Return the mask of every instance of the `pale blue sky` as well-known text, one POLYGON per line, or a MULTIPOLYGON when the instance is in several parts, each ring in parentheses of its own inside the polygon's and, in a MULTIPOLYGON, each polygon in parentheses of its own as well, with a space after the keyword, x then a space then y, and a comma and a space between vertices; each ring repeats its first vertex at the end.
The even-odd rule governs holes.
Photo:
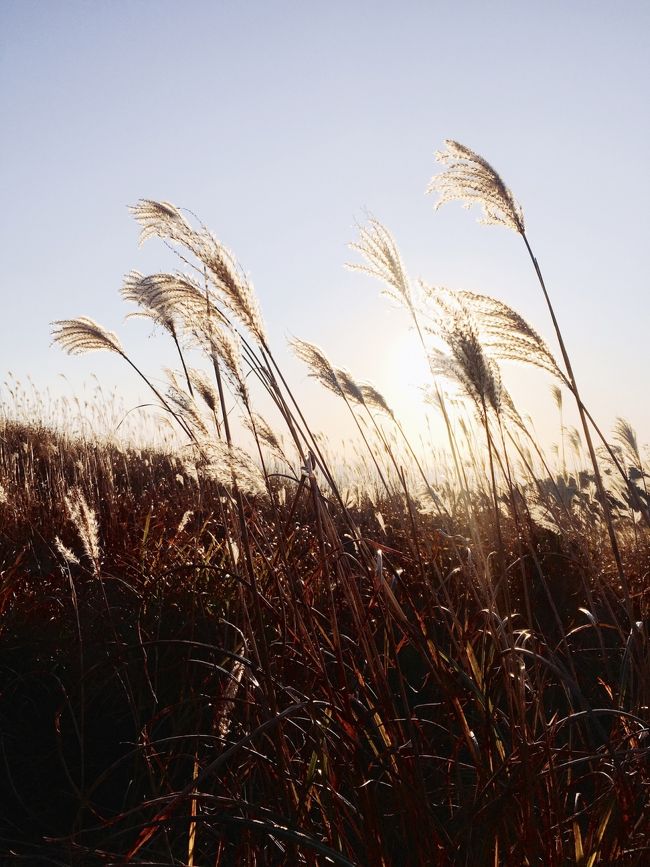
MULTIPOLYGON (((335 362, 375 381, 412 421, 417 417, 414 373, 392 344, 403 347, 406 320, 377 295, 379 286, 343 268, 355 223, 368 208, 395 233, 411 274, 435 283, 493 293, 518 309, 550 339, 549 323, 522 244, 512 232, 478 226, 473 216, 452 205, 434 214, 424 189, 435 168, 433 154, 447 136, 469 145, 495 164, 523 206, 530 237, 542 264, 588 405, 607 428, 618 414, 629 417, 645 443, 650 437, 647 391, 649 186, 650 2, 265 2, 0 0, 0 168, 2 261, 1 380, 7 370, 54 389, 67 388, 56 375, 63 371, 76 386, 93 370, 109 385, 116 383, 135 402, 139 389, 118 359, 96 354, 70 360, 49 343, 49 321, 84 314, 121 333, 126 347, 152 372, 175 359, 163 335, 151 341, 145 324, 122 321, 126 309, 116 291, 128 269, 162 270, 170 261, 156 243, 137 249, 137 230, 125 208, 140 197, 163 198, 193 209, 238 256, 254 281, 274 345, 319 425, 325 426, 334 406, 285 353, 285 337, 294 334, 322 345, 335 362)), ((550 436, 556 428, 545 377, 507 372, 516 397, 550 436)))

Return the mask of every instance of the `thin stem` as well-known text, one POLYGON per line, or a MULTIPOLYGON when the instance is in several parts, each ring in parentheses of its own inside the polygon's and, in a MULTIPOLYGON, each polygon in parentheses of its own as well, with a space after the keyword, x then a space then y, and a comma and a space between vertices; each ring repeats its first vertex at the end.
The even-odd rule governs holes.
POLYGON ((483 420, 487 441, 493 501, 497 536, 499 565, 501 573, 501 579, 504 583, 504 599, 506 603, 506 610, 510 614, 509 599, 509 595, 507 583, 508 579, 500 517, 496 479, 494 467, 493 454, 494 446, 489 427, 489 423, 485 398, 481 395, 481 403, 483 420))
POLYGON ((170 332, 177 349, 181 362, 188 387, 189 392, 191 397, 194 397, 194 393, 189 374, 177 335, 175 330, 171 330, 170 332))
POLYGON ((195 441, 196 439, 192 431, 186 423, 172 408, 167 401, 146 376, 125 353, 120 352, 121 357, 126 361, 143 380, 161 402, 164 407, 176 420, 188 436, 195 441))
POLYGON ((583 403, 581 399, 573 370, 555 312, 546 288, 540 267, 528 241, 526 234, 522 231, 521 235, 538 278, 553 324, 566 370, 577 405, 588 449, 594 472, 594 477, 606 524, 613 554, 624 595, 626 610, 630 623, 634 622, 633 610, 627 578, 623 566, 619 545, 613 523, 612 515, 597 459, 583 403))

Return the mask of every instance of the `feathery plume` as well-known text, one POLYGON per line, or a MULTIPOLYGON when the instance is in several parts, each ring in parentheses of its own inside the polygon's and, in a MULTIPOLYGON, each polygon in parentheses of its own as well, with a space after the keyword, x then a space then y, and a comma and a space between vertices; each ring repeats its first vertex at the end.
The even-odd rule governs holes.
POLYGON ((628 464, 641 473, 643 478, 644 469, 636 433, 632 426, 626 419, 619 417, 616 421, 613 432, 614 438, 620 446, 628 464))
POLYGON ((446 166, 445 171, 433 177, 427 188, 427 193, 437 193, 439 197, 435 209, 450 201, 461 201, 468 208, 475 204, 481 205, 483 212, 482 224, 505 226, 520 234, 524 234, 524 219, 522 210, 498 173, 488 162, 469 148, 453 140, 445 140, 446 150, 436 152, 436 160, 446 166))
POLYGON ((139 239, 140 246, 149 238, 156 237, 172 240, 187 245, 193 234, 193 229, 177 207, 168 202, 145 199, 141 199, 134 205, 128 207, 135 219, 142 227, 139 239))
POLYGON ((142 278, 136 271, 128 276, 122 291, 123 297, 142 304, 146 309, 144 313, 162 324, 175 336, 177 316, 184 332, 191 335, 196 343, 205 351, 211 360, 220 359, 224 364, 226 374, 237 393, 246 399, 247 391, 243 370, 239 337, 220 314, 214 294, 208 290, 207 294, 196 282, 186 275, 162 273, 142 278))
POLYGON ((426 329, 443 340, 448 349, 448 353, 436 348, 429 349, 428 358, 432 375, 442 375, 456 382, 478 407, 490 407, 496 412, 500 411, 503 391, 499 369, 495 361, 487 356, 479 336, 479 330, 470 310, 459 294, 443 289, 436 290, 421 284, 426 295, 435 305, 433 321, 435 327, 426 329))
POLYGON ((74 552, 63 544, 58 535, 55 539, 55 548, 68 565, 79 565, 80 561, 74 552))
POLYGON ((171 273, 158 273, 144 276, 139 272, 134 270, 125 276, 121 292, 124 299, 136 303, 148 311, 163 318, 174 320, 178 317, 191 320, 198 316, 204 315, 207 307, 206 296, 201 286, 193 278, 179 272, 171 273))
POLYGON ((196 403, 192 397, 180 387, 173 371, 166 371, 170 380, 170 385, 167 390, 167 399, 174 406, 177 413, 194 432, 198 436, 209 437, 209 431, 205 421, 196 403))
POLYGON ((472 313, 479 330, 483 344, 488 352, 495 357, 504 360, 510 360, 534 365, 546 371, 568 387, 570 384, 558 365, 553 354, 544 340, 520 314, 503 302, 490 296, 466 291, 460 291, 455 294, 472 313))
POLYGON ((639 452, 637 436, 635 431, 626 419, 619 417, 616 421, 614 428, 614 438, 631 454, 636 456, 639 452))
POLYGON ((179 534, 184 530, 193 514, 194 514, 192 510, 186 510, 183 515, 179 523, 177 528, 176 533, 179 534))
POLYGON ((248 392, 243 371, 240 340, 236 332, 224 325, 215 329, 211 329, 208 338, 210 346, 209 353, 213 361, 221 361, 227 378, 234 391, 246 402, 248 401, 248 392))
MULTIPOLYGON (((92 563, 96 573, 98 573, 100 559, 99 530, 96 516, 89 506, 82 492, 78 487, 73 487, 64 498, 67 514, 77 530, 84 552, 92 563)), ((59 551, 64 554, 60 547, 59 551)))
POLYGON ((334 368, 322 350, 315 345, 294 337, 289 343, 296 356, 307 365, 309 371, 308 375, 316 379, 329 390, 340 396, 343 392, 334 368))
MULTIPOLYGON (((217 358, 223 362, 226 374, 235 391, 246 399, 247 391, 243 372, 239 340, 236 334, 224 321, 222 316, 218 314, 215 295, 209 292, 207 296, 198 283, 186 275, 180 274, 161 273, 144 277, 136 271, 131 271, 125 280, 121 293, 125 299, 140 304, 144 309, 141 314, 130 314, 148 316, 164 327, 176 338, 178 318, 184 331, 191 334, 213 360, 217 358)), ((209 394, 209 390, 204 389, 203 397, 209 394)))
POLYGON ((486 357, 475 336, 470 333, 456 333, 448 344, 451 351, 447 353, 435 348, 430 349, 428 357, 431 371, 434 376, 441 375, 457 383, 468 397, 474 402, 477 407, 482 408, 483 403, 498 413, 501 409, 502 389, 500 373, 495 363, 486 357))
POLYGON ((154 283, 146 278, 138 271, 132 270, 125 276, 120 293, 125 300, 138 304, 142 309, 136 312, 130 313, 127 318, 138 317, 150 318, 155 324, 160 325, 176 337, 176 326, 174 320, 174 307, 168 303, 164 295, 158 291, 154 283))
POLYGON ((230 251, 209 232, 203 232, 200 238, 200 243, 196 250, 195 254, 205 266, 225 307, 239 319, 261 345, 266 345, 266 333, 258 303, 252 284, 230 251))
POLYGON ((374 408, 385 414, 394 419, 394 414, 383 396, 375 387, 368 383, 360 385, 360 389, 363 397, 363 401, 366 406, 374 408))
POLYGON ((201 440, 198 446, 200 458, 198 470, 208 477, 227 488, 231 488, 235 482, 240 491, 245 494, 264 496, 267 492, 264 477, 247 452, 236 446, 230 446, 222 440, 201 440))
POLYGON ((196 391, 201 397, 212 413, 216 413, 219 405, 219 398, 218 393, 210 378, 204 371, 196 369, 190 369, 190 377, 192 384, 196 391))
POLYGON ((344 369, 336 368, 335 375, 342 393, 346 399, 352 402, 363 405, 364 403, 364 397, 361 388, 355 381, 350 373, 344 369))
POLYGON ((127 301, 137 304, 142 310, 129 314, 129 317, 146 317, 167 330, 176 341, 179 327, 184 327, 186 322, 196 322, 206 315, 206 299, 200 287, 190 278, 181 274, 156 274, 145 276, 134 270, 125 276, 121 290, 122 297, 127 301))
POLYGON ((154 236, 180 243, 190 251, 203 266, 224 306, 239 319, 260 344, 265 344, 266 336, 259 306, 251 283, 230 251, 207 229, 195 230, 177 208, 169 203, 150 200, 141 200, 129 209, 142 227, 140 242, 154 236))
POLYGON ((53 342, 58 343, 67 353, 71 355, 100 350, 115 352, 123 356, 124 351, 116 334, 105 329, 93 320, 83 316, 69 320, 58 320, 52 323, 52 334, 53 342))
POLYGON ((502 412, 505 417, 514 423, 516 427, 520 429, 524 433, 528 436, 528 429, 522 417, 516 407, 513 399, 509 392, 502 386, 501 397, 501 402, 502 412))
POLYGON ((412 288, 397 245, 390 231, 376 219, 371 218, 366 227, 359 227, 359 241, 350 243, 349 248, 361 254, 367 264, 347 263, 348 269, 364 272, 380 280, 385 285, 384 294, 414 313, 415 305, 412 288))
POLYGON ((582 446, 581 439, 580 435, 578 431, 575 427, 571 427, 566 429, 570 444, 576 454, 579 455, 582 446))
POLYGON ((242 424, 249 432, 259 440, 260 444, 267 447, 273 454, 284 462, 289 463, 285 455, 277 435, 263 417, 256 413, 252 413, 252 417, 246 416, 242 418, 242 424))

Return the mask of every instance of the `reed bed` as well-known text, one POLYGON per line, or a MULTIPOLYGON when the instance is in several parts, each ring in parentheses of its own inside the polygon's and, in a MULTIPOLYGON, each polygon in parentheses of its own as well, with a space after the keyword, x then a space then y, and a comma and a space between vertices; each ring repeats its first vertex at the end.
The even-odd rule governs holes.
POLYGON ((430 410, 441 414, 448 439, 443 450, 416 446, 380 391, 341 368, 308 339, 292 345, 310 375, 345 404, 359 436, 349 458, 315 431, 273 354, 253 287, 232 253, 192 215, 166 202, 140 201, 131 209, 145 239, 158 238, 178 254, 179 269, 170 273, 126 275, 121 294, 168 339, 171 365, 162 388, 116 336, 86 316, 53 323, 54 341, 71 354, 105 350, 118 355, 151 392, 164 427, 115 431, 117 397, 97 394, 89 406, 53 403, 11 381, 0 421, 1 798, 0 849, 7 863, 185 865, 540 865, 646 864, 650 858, 648 587, 650 503, 643 451, 631 426, 621 418, 607 437, 585 406, 547 287, 525 232, 524 213, 493 166, 458 142, 447 142, 430 188, 440 205, 453 200, 481 207, 484 221, 509 229, 522 238, 551 317, 560 360, 533 326, 497 298, 411 280, 390 230, 372 218, 351 245, 351 267, 371 274, 407 313, 431 371, 430 410), (506 360, 535 365, 557 400, 560 443, 555 455, 546 453, 504 386, 500 365, 506 360), (261 394, 274 413, 271 423, 255 410, 261 394), (564 423, 569 403, 575 404, 580 431, 564 423))

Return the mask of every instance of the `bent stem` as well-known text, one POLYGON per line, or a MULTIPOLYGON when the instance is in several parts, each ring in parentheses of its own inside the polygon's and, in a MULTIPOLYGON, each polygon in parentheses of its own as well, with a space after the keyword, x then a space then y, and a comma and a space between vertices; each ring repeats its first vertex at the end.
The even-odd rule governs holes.
POLYGON ((120 351, 118 354, 123 358, 142 379, 152 391, 164 407, 175 419, 190 438, 195 441, 196 439, 192 431, 182 418, 172 408, 168 402, 148 378, 125 353, 120 351))

